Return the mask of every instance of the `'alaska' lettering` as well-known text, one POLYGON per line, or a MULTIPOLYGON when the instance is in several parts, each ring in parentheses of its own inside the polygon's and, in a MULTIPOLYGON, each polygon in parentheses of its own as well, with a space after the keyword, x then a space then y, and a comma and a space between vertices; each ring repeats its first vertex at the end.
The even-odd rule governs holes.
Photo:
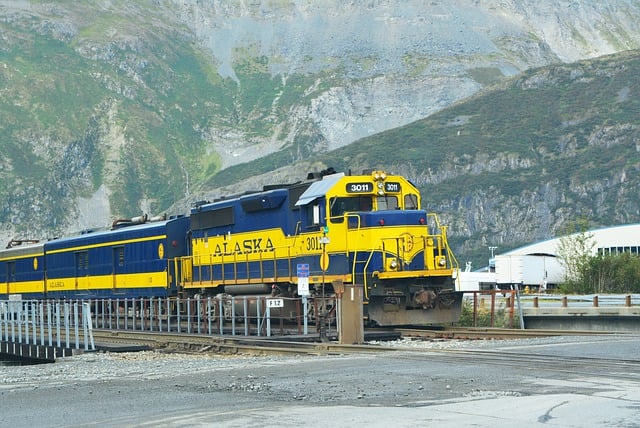
POLYGON ((247 254, 267 252, 273 252, 275 248, 273 243, 270 238, 256 238, 252 239, 247 239, 242 241, 230 242, 224 242, 215 245, 214 256, 226 256, 238 254, 247 254))

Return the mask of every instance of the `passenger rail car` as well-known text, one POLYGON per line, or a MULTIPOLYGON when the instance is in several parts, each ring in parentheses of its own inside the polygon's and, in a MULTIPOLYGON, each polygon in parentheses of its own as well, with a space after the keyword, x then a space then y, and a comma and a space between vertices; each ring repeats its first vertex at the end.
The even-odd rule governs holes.
POLYGON ((188 244, 187 237, 189 220, 186 216, 173 219, 121 227, 115 224, 112 230, 93 232, 34 244, 22 245, 0 251, 0 298, 21 298, 25 299, 50 298, 120 298, 173 296, 177 294, 177 288, 175 264, 168 261, 187 255, 188 244))
POLYGON ((268 188, 263 191, 198 205, 191 210, 191 254, 181 259, 181 286, 189 293, 220 294, 240 294, 269 293, 282 296, 297 296, 299 266, 304 266, 312 294, 333 293, 333 283, 360 284, 364 291, 366 316, 372 325, 430 324, 457 321, 461 311, 462 293, 456 292, 454 283, 458 265, 447 242, 446 227, 439 224, 437 216, 420 209, 421 199, 419 191, 405 178, 378 171, 361 175, 327 174, 322 179, 292 185, 268 188))
POLYGON ((10 295, 24 295, 30 298, 45 298, 44 287, 45 274, 44 255, 44 244, 36 241, 27 242, 19 241, 11 241, 5 250, 0 250, 0 298, 6 298, 10 295))

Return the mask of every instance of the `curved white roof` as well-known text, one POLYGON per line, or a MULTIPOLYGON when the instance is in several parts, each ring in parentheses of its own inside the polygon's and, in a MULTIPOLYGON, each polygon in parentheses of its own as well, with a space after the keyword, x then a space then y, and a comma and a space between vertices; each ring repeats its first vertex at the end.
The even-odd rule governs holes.
MULTIPOLYGON (((626 247, 636 247, 635 253, 640 245, 640 224, 632 224, 589 230, 586 233, 592 236, 595 243, 594 252, 601 248, 626 247)), ((556 238, 524 246, 502 254, 510 255, 547 254, 557 255, 559 242, 561 238, 556 238)))

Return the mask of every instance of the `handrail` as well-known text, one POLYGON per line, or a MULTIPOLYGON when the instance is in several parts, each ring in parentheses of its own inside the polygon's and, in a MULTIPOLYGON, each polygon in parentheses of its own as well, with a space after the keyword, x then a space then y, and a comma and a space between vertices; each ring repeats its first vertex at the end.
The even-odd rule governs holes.
MULTIPOLYGON (((264 271, 264 263, 273 262, 274 278, 280 278, 277 269, 277 263, 280 259, 277 254, 282 250, 286 250, 286 256, 282 258, 288 260, 288 268, 289 272, 288 277, 291 282, 293 279, 293 268, 291 263, 293 259, 292 250, 295 246, 297 239, 297 235, 291 244, 274 247, 269 257, 265 257, 266 252, 260 252, 255 260, 250 260, 251 253, 243 253, 221 254, 217 256, 221 258, 220 262, 221 274, 220 282, 224 283, 229 281, 239 283, 238 267, 239 263, 246 264, 246 279, 250 279, 250 264, 254 262, 259 264, 260 272, 260 279, 264 280, 265 276, 264 271), (225 264, 233 264, 233 279, 226 279, 225 274, 225 264)), ((194 263, 197 263, 199 275, 199 283, 202 284, 202 269, 209 269, 210 277, 213 283, 214 275, 213 269, 214 265, 213 259, 214 255, 210 253, 209 254, 184 256, 176 258, 176 260, 192 260, 192 269, 194 263)), ((181 284, 185 282, 193 282, 193 277, 190 281, 186 281, 187 277, 182 271, 179 280, 181 284)))
MULTIPOLYGON (((345 240, 346 246, 345 250, 346 254, 350 254, 349 247, 349 243, 348 234, 350 229, 348 221, 349 217, 353 217, 357 219, 357 227, 352 231, 359 232, 361 229, 361 219, 358 214, 350 213, 344 213, 344 223, 346 224, 345 233, 345 240)), ((357 258, 357 251, 359 242, 356 241, 353 258, 352 271, 352 281, 355 281, 357 258)), ((359 237, 357 235, 358 239, 359 241, 359 237)))
MULTIPOLYGON (((442 239, 442 245, 446 251, 447 255, 447 260, 451 260, 451 268, 457 272, 459 272, 459 263, 457 259, 453 253, 449 244, 448 243, 447 232, 448 226, 440 224, 439 219, 436 213, 428 213, 427 216, 433 220, 440 234, 434 234, 434 236, 440 236, 442 239)), ((459 279, 459 274, 455 276, 459 279)))
MULTIPOLYGON (((350 254, 350 248, 353 248, 353 259, 351 269, 351 275, 354 282, 357 276, 357 266, 363 262, 358 262, 359 233, 362 229, 362 219, 358 213, 344 213, 342 216, 345 229, 345 253, 350 254), (356 218, 356 227, 349 228, 349 218, 356 218), (349 240, 349 232, 356 233, 354 243, 349 240)), ((428 218, 433 220, 436 231, 441 233, 426 234, 422 236, 422 250, 426 253, 426 239, 433 238, 440 254, 446 254, 446 258, 449 262, 451 269, 457 273, 459 272, 459 264, 449 245, 446 233, 448 226, 441 225, 436 213, 427 213, 428 218)), ((296 230, 289 244, 273 248, 272 255, 260 253, 255 261, 260 264, 260 279, 264 280, 264 262, 273 262, 274 276, 279 277, 277 269, 278 253, 285 249, 287 254, 284 258, 288 259, 289 281, 293 281, 294 273, 292 262, 293 258, 292 253, 298 240, 300 229, 300 221, 296 225, 296 230)), ((246 270, 247 280, 250 276, 250 257, 252 253, 234 253, 230 254, 220 254, 222 274, 221 283, 226 283, 225 273, 225 263, 233 263, 233 281, 238 282, 238 263, 242 262, 246 263, 246 270)), ((396 256, 401 257, 400 245, 397 237, 381 238, 375 242, 364 263, 363 276, 365 295, 368 299, 367 284, 367 272, 375 252, 380 250, 386 259, 385 243, 386 239, 396 239, 396 256)), ((191 259, 193 268, 194 262, 198 262, 199 280, 202 284, 202 270, 207 268, 204 258, 208 258, 211 282, 214 280, 213 263, 213 253, 202 255, 181 257, 180 259, 191 259)), ((180 269, 180 284, 187 282, 193 282, 193 277, 180 269)), ((459 281, 459 275, 456 274, 456 280, 459 281)))
MULTIPOLYGON (((374 250, 378 248, 378 242, 382 243, 381 244, 381 249, 384 250, 384 249, 383 240, 385 238, 379 238, 375 245, 373 247, 369 254, 368 258, 363 269, 363 283, 364 295, 367 300, 369 298, 368 294, 368 290, 366 282, 367 280, 367 274, 366 276, 367 269, 372 258, 374 253, 374 250)), ((355 269, 354 271, 354 281, 355 279, 355 269)), ((354 259, 354 265, 355 263, 355 257, 354 259)))

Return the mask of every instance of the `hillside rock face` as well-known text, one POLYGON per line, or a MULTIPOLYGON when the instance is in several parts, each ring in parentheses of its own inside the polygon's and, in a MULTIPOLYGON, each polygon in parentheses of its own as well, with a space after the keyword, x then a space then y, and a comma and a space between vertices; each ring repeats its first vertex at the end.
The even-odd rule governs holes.
MULTIPOLYGON (((284 81, 293 74, 318 75, 318 86, 331 75, 338 76, 338 82, 294 110, 294 120, 311 121, 311 126, 321 135, 321 149, 328 150, 342 146, 363 137, 415 121, 474 93, 487 82, 514 75, 527 68, 600 56, 640 46, 640 5, 637 1, 619 2, 530 1, 462 1, 382 0, 365 2, 332 0, 320 2, 299 1, 285 2, 232 2, 222 1, 202 2, 193 0, 174 2, 180 20, 192 30, 199 44, 209 52, 219 75, 233 79, 240 87, 244 83, 235 71, 238 55, 249 54, 266 58, 268 74, 284 81)), ((256 151, 254 146, 242 147, 224 160, 226 166, 279 149, 269 140, 259 143, 271 148, 256 151)), ((226 145, 223 137, 216 145, 226 145)), ((237 147, 235 138, 228 142, 237 147)), ((279 143, 292 142, 284 138, 279 143)))
MULTIPOLYGON (((0 110, 2 149, 0 156, 0 238, 46 237, 109 224, 113 218, 146 212, 157 213, 225 190, 212 190, 211 175, 242 163, 269 157, 282 181, 303 175, 303 161, 371 135, 416 121, 477 93, 482 88, 533 67, 584 59, 640 47, 640 1, 582 2, 559 0, 526 0, 426 1, 418 0, 325 1, 159 0, 128 3, 98 1, 53 3, 0 1, 0 110)), ((459 226, 461 236, 484 219, 480 212, 459 226)), ((494 168, 493 162, 517 162, 506 158, 475 162, 470 168, 494 168)), ((231 191, 267 180, 266 175, 225 189, 231 191)), ((550 233, 542 214, 535 237, 550 233)), ((506 209, 497 218, 516 220, 506 209)), ((529 234, 508 238, 514 241, 534 238, 529 234)), ((562 197, 551 190, 545 198, 562 197)))

